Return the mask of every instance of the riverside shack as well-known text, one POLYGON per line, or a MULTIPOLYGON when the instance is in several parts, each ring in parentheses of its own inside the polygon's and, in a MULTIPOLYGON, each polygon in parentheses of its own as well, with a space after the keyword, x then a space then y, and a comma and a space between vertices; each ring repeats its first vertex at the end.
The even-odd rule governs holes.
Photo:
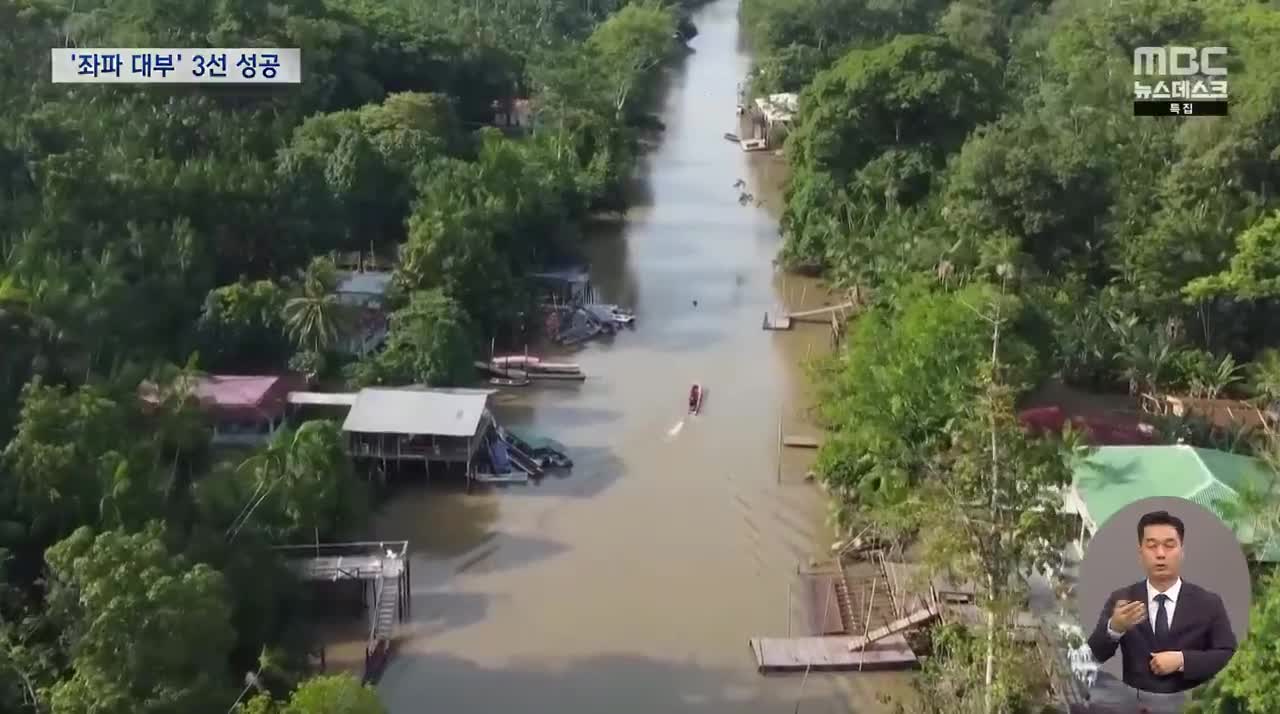
POLYGON ((496 390, 478 389, 434 389, 410 387, 406 388, 365 388, 356 395, 342 427, 347 437, 348 452, 357 463, 381 466, 384 473, 392 466, 398 469, 409 463, 422 463, 427 475, 461 471, 469 481, 475 477, 477 458, 495 421, 488 408, 488 398, 496 390))

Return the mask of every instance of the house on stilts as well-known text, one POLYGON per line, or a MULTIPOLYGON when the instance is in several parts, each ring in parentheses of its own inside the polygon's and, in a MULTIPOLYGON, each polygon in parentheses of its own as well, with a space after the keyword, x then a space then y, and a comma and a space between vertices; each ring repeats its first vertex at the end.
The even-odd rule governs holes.
POLYGON ((343 424, 349 453, 356 462, 376 467, 384 474, 412 463, 422 463, 428 475, 460 472, 470 481, 476 474, 477 461, 494 425, 494 419, 488 408, 488 398, 495 390, 468 389, 384 388, 366 388, 358 393, 343 424))

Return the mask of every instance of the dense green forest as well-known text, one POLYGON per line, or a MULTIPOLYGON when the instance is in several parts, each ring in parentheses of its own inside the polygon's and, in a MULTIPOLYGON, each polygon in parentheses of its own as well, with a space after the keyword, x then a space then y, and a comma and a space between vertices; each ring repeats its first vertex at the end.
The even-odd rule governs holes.
MULTIPOLYGON (((1280 5, 1258 1, 1088 0, 743 0, 743 21, 759 54, 752 85, 756 92, 798 91, 801 111, 785 147, 792 172, 783 221, 785 262, 793 269, 816 272, 864 302, 840 353, 817 368, 824 417, 833 434, 820 453, 820 473, 836 500, 837 520, 853 534, 869 526, 985 583, 992 639, 942 638, 919 711, 1036 712, 1042 696, 1019 663, 1000 617, 1014 595, 1010 574, 1055 562, 1038 544, 1063 538, 1063 523, 1037 514, 1036 489, 1069 484, 1069 464, 1085 449, 1077 438, 1045 451, 1016 425, 1015 410, 1032 390, 1051 378, 1088 392, 1239 398, 1265 409, 1280 397, 1280 114, 1280 5), (1229 46, 1230 117, 1185 119, 1132 117, 1132 48, 1155 45, 1229 46)), ((1277 710, 1279 663, 1273 646, 1280 581, 1261 577, 1251 639, 1198 705, 1206 711, 1258 714, 1277 710)), ((1152 415, 1163 437, 1252 453, 1280 464, 1278 442, 1265 428, 1224 436, 1201 421, 1152 415)), ((1280 505, 1264 494, 1249 494, 1241 517, 1272 535, 1280 522, 1280 505)))
POLYGON ((244 711, 298 714, 338 711, 359 714, 381 711, 377 699, 349 678, 308 679, 307 591, 292 579, 271 546, 361 534, 371 496, 351 472, 336 424, 318 420, 280 434, 263 450, 229 459, 210 453, 209 428, 186 385, 200 372, 262 373, 295 370, 353 383, 463 382, 475 348, 503 329, 514 330, 529 296, 520 274, 573 252, 580 219, 622 207, 621 180, 632 168, 658 68, 695 31, 682 5, 616 0, 573 2, 414 0, 250 0, 214 3, 84 0, 0 0, 0 566, 0 711, 63 714, 222 714, 240 697, 253 697, 244 711), (49 47, 301 47, 304 81, 296 86, 51 85, 49 47), (342 364, 333 348, 347 318, 333 296, 335 252, 359 249, 396 259, 388 348, 354 364, 342 364), (496 113, 529 98, 537 121, 519 131, 491 127, 496 113), (137 396, 144 381, 155 386, 156 402, 146 408, 137 396))

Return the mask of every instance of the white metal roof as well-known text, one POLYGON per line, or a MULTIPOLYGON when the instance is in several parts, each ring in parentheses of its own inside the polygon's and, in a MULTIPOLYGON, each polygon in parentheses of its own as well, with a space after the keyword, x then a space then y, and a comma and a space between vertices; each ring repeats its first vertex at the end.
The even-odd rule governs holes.
POLYGON ((796 93, 778 93, 756 99, 756 105, 769 122, 785 122, 793 120, 799 108, 799 99, 796 93))
POLYGON ((296 405, 321 405, 350 406, 354 405, 358 395, 357 393, 334 393, 300 392, 289 392, 288 403, 296 405))
POLYGON ((382 296, 386 293, 392 280, 392 273, 388 272, 368 271, 367 272, 345 273, 340 274, 340 280, 336 292, 340 294, 358 294, 382 296))
POLYGON ((367 388, 358 393, 357 397, 343 424, 343 430, 348 432, 469 437, 475 434, 485 410, 491 390, 459 391, 455 390, 367 388))

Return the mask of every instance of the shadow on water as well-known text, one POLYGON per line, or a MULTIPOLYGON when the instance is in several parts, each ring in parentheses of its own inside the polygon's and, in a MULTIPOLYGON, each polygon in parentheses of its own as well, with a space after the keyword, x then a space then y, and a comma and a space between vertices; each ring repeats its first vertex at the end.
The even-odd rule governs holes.
POLYGON ((556 556, 567 551, 569 547, 563 544, 539 537, 518 534, 500 533, 472 552, 458 559, 454 567, 454 574, 459 575, 464 573, 475 575, 499 572, 556 556))
POLYGON ((623 181, 623 189, 627 197, 627 204, 631 210, 650 208, 654 206, 655 200, 654 189, 648 168, 652 159, 650 154, 646 154, 641 160, 637 162, 638 166, 637 172, 623 181))
POLYGON ((374 539, 408 540, 411 554, 435 557, 454 557, 468 552, 495 536, 491 530, 499 515, 499 503, 493 494, 467 494, 462 480, 451 477, 438 477, 428 483, 422 475, 404 476, 392 488, 387 502, 382 505, 375 520, 374 539))
POLYGON ((549 470, 541 479, 531 480, 527 486, 504 489, 502 493, 504 498, 547 497, 586 499, 596 496, 625 476, 626 466, 608 447, 575 447, 571 444, 565 444, 570 456, 575 462, 571 470, 549 470))
MULTIPOLYGON (((519 711, 523 714, 562 714, 568 712, 663 714, 740 711, 793 711, 796 707, 805 714, 848 714, 848 707, 831 694, 831 675, 811 673, 803 694, 797 677, 784 684, 740 671, 714 670, 689 661, 667 661, 636 655, 601 655, 554 664, 538 659, 515 659, 502 668, 488 668, 475 662, 445 654, 402 651, 391 661, 386 679, 402 683, 390 692, 385 686, 381 691, 394 710, 408 711, 408 703, 430 701, 438 711, 519 711), (395 674, 401 667, 406 671, 432 671, 435 678, 453 684, 447 691, 428 690, 425 682, 395 674)), ((743 654, 744 666, 750 661, 745 642, 743 654)))
POLYGON ((414 593, 411 606, 412 618, 403 634, 427 638, 438 636, 446 632, 483 622, 489 611, 490 596, 480 593, 431 591, 414 593))

